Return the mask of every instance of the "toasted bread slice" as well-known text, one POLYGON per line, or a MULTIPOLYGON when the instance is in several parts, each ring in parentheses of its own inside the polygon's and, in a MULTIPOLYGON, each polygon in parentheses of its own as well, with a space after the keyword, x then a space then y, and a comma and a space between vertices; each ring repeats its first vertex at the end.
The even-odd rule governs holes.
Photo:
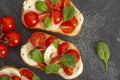
MULTIPOLYGON (((43 12, 44 14, 44 12, 37 10, 35 6, 36 1, 37 1, 39 0, 25 0, 23 4, 22 15, 21 19, 23 23, 25 26, 26 27, 30 29, 34 29, 47 31, 61 34, 69 36, 74 36, 78 35, 81 30, 83 22, 84 19, 82 14, 70 0, 70 5, 74 7, 75 11, 75 15, 74 15, 77 19, 78 22, 76 26, 74 26, 74 30, 73 30, 69 32, 68 33, 68 29, 67 29, 67 33, 62 31, 60 27, 61 27, 64 22, 63 23, 63 18, 59 24, 55 24, 52 17, 52 24, 47 28, 46 29, 43 23, 44 22, 41 22, 37 23, 34 27, 30 27, 25 23, 24 16, 27 12, 32 11, 38 14, 39 15, 41 15, 43 12)), ((70 25, 67 26, 66 24, 66 28, 70 28, 69 27, 70 25)), ((40 1, 44 1, 45 3, 45 0, 40 0, 40 1)))

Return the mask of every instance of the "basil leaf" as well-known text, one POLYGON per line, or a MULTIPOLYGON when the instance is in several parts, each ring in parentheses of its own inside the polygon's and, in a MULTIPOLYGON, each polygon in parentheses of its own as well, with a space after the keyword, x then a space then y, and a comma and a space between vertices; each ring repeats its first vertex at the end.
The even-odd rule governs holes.
POLYGON ((58 3, 60 0, 50 0, 51 3, 54 4, 58 3))
POLYGON ((44 25, 47 29, 52 23, 52 19, 50 17, 46 17, 44 20, 44 25))
POLYGON ((44 70, 46 74, 49 74, 53 73, 58 72, 59 68, 60 70, 60 65, 56 64, 51 64, 47 65, 44 69, 44 70))
POLYGON ((34 49, 30 51, 30 59, 31 57, 34 61, 39 62, 44 62, 44 57, 42 53, 37 49, 34 49))
POLYGON ((54 47, 57 48, 58 48, 58 47, 60 44, 61 43, 57 40, 54 40, 53 43, 54 47))
POLYGON ((75 10, 73 6, 69 5, 67 7, 66 5, 62 11, 63 18, 64 22, 73 18, 75 14, 75 10))
POLYGON ((63 55, 61 59, 60 60, 60 61, 63 65, 67 67, 74 66, 75 66, 76 62, 76 57, 74 55, 70 54, 66 54, 64 55, 63 55))
POLYGON ((13 80, 8 76, 2 76, 0 79, 1 80, 13 80))
POLYGON ((39 76, 35 75, 34 75, 32 79, 33 80, 41 80, 39 76))
POLYGON ((108 46, 105 42, 98 42, 97 47, 97 52, 100 59, 104 61, 106 68, 107 71, 108 69, 108 60, 110 57, 110 50, 108 46))
POLYGON ((48 11, 48 7, 45 2, 41 1, 36 1, 35 5, 37 10, 46 11, 48 11))

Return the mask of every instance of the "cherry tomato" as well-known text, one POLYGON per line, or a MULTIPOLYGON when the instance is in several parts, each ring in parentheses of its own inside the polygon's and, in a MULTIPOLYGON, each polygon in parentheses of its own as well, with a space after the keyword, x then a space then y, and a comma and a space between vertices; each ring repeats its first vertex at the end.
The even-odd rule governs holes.
POLYGON ((20 77, 19 77, 15 75, 13 75, 12 78, 12 80, 21 80, 20 77))
POLYGON ((61 22, 62 18, 62 12, 59 10, 55 9, 52 11, 52 15, 54 23, 57 24, 61 22))
POLYGON ((76 58, 77 60, 76 61, 78 62, 80 58, 80 54, 78 53, 79 52, 73 49, 70 49, 66 51, 65 54, 73 54, 76 58))
POLYGON ((40 32, 34 32, 31 37, 30 40, 31 44, 36 47, 43 48, 45 44, 46 41, 46 37, 44 33, 40 32))
POLYGON ((0 24, 2 24, 2 29, 5 33, 6 32, 10 31, 14 29, 15 23, 14 19, 10 16, 3 16, 0 20, 0 24))
POLYGON ((70 0, 63 0, 62 3, 61 9, 63 9, 66 5, 70 5, 70 0))
POLYGON ((45 13, 38 15, 39 19, 39 22, 43 22, 46 17, 49 16, 51 17, 51 13, 50 12, 46 12, 48 13, 45 13))
POLYGON ((32 28, 37 25, 39 21, 38 14, 34 12, 30 11, 32 12, 27 12, 24 16, 24 20, 26 25, 31 28, 32 28))
POLYGON ((21 36, 19 32, 14 31, 10 31, 6 33, 4 37, 6 39, 10 41, 9 46, 14 47, 18 46, 21 42, 21 36))
POLYGON ((60 25, 60 30, 61 28, 62 32, 67 33, 72 33, 75 29, 75 27, 74 26, 62 25, 61 27, 60 25))
POLYGON ((46 65, 44 62, 43 63, 39 63, 37 64, 41 67, 40 68, 44 69, 44 68, 46 65))
POLYGON ((65 42, 63 43, 59 46, 57 51, 59 56, 63 55, 66 50, 68 49, 69 45, 67 42, 65 42))
POLYGON ((62 57, 61 56, 57 56, 55 57, 50 60, 51 65, 52 63, 56 63, 58 61, 60 61, 58 60, 62 57))
POLYGON ((30 80, 32 80, 34 74, 33 73, 33 72, 28 69, 22 69, 20 72, 20 74, 26 77, 30 80))
POLYGON ((63 69, 66 75, 70 75, 69 76, 73 74, 73 68, 69 67, 62 66, 63 69))
POLYGON ((0 58, 1 58, 5 57, 8 53, 8 49, 6 45, 1 43, 0 44, 0 58))
POLYGON ((61 7, 62 3, 62 0, 59 0, 59 2, 55 4, 51 3, 50 0, 46 0, 46 4, 50 7, 49 8, 53 9, 57 9, 61 7))
POLYGON ((50 36, 46 41, 46 43, 45 44, 47 48, 51 43, 53 43, 54 40, 58 38, 54 36, 50 36))

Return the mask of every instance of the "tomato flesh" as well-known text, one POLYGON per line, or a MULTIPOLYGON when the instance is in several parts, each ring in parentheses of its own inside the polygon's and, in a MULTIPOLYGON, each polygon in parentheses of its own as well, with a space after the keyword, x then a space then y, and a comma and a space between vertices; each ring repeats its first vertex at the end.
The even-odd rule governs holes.
POLYGON ((27 12, 24 16, 24 20, 26 25, 31 28, 32 28, 37 25, 39 21, 38 14, 34 12, 30 11, 32 12, 27 12))
POLYGON ((55 39, 57 39, 57 37, 55 36, 50 36, 46 41, 45 45, 46 45, 47 48, 50 44, 52 44, 55 39))
POLYGON ((51 17, 51 13, 50 12, 46 12, 48 13, 44 13, 39 15, 38 14, 39 22, 43 22, 46 17, 49 16, 51 17))
POLYGON ((43 48, 45 44, 46 40, 46 37, 44 33, 42 32, 34 32, 31 37, 30 40, 31 44, 36 47, 43 48))
POLYGON ((67 42, 65 42, 60 45, 59 46, 57 51, 59 56, 63 55, 66 50, 68 49, 69 45, 67 42))
POLYGON ((19 77, 15 75, 13 75, 12 78, 14 80, 21 80, 20 77, 19 77))
POLYGON ((70 0, 63 0, 62 3, 61 9, 63 9, 66 5, 70 5, 70 0))
POLYGON ((1 58, 5 57, 8 53, 8 49, 6 45, 1 43, 0 44, 0 58, 1 58))
POLYGON ((52 15, 54 23, 57 24, 61 22, 62 18, 62 12, 59 10, 55 9, 52 11, 52 15))
POLYGON ((58 61, 60 61, 58 60, 62 57, 61 56, 57 56, 55 57, 50 60, 50 64, 55 63, 58 61))
POLYGON ((66 75, 70 75, 69 76, 73 74, 73 68, 69 67, 62 66, 63 69, 66 75))
POLYGON ((22 69, 20 72, 20 74, 26 77, 31 80, 32 80, 34 74, 32 73, 33 72, 28 69, 22 69))
POLYGON ((44 62, 42 63, 38 63, 39 67, 40 66, 43 70, 46 65, 44 62))
POLYGON ((15 22, 13 18, 10 16, 4 16, 0 19, 0 24, 2 25, 2 29, 5 33, 6 32, 13 30, 15 26, 15 22))

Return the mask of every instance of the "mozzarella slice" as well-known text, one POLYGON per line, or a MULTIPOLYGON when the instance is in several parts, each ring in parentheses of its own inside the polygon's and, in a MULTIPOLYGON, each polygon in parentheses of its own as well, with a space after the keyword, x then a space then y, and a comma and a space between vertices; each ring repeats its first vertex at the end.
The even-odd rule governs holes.
POLYGON ((9 75, 10 76, 17 75, 15 76, 21 77, 20 73, 19 72, 16 68, 7 68, 0 70, 0 75, 5 74, 9 75))
POLYGON ((51 57, 52 58, 54 57, 57 56, 57 47, 56 49, 52 43, 46 50, 44 54, 44 60, 47 65, 50 64, 51 57))
POLYGON ((72 79, 77 77, 82 73, 83 69, 83 65, 82 60, 79 60, 77 64, 76 65, 73 70, 73 74, 69 76, 70 75, 66 75, 63 69, 64 68, 60 68, 60 70, 58 72, 60 75, 61 76, 66 79, 72 79))
POLYGON ((21 56, 24 62, 31 66, 35 66, 38 65, 37 62, 36 62, 29 57, 29 53, 33 48, 34 50, 34 46, 30 43, 26 43, 28 44, 23 45, 21 49, 21 56))
POLYGON ((21 76, 21 80, 30 80, 24 76, 21 76))

